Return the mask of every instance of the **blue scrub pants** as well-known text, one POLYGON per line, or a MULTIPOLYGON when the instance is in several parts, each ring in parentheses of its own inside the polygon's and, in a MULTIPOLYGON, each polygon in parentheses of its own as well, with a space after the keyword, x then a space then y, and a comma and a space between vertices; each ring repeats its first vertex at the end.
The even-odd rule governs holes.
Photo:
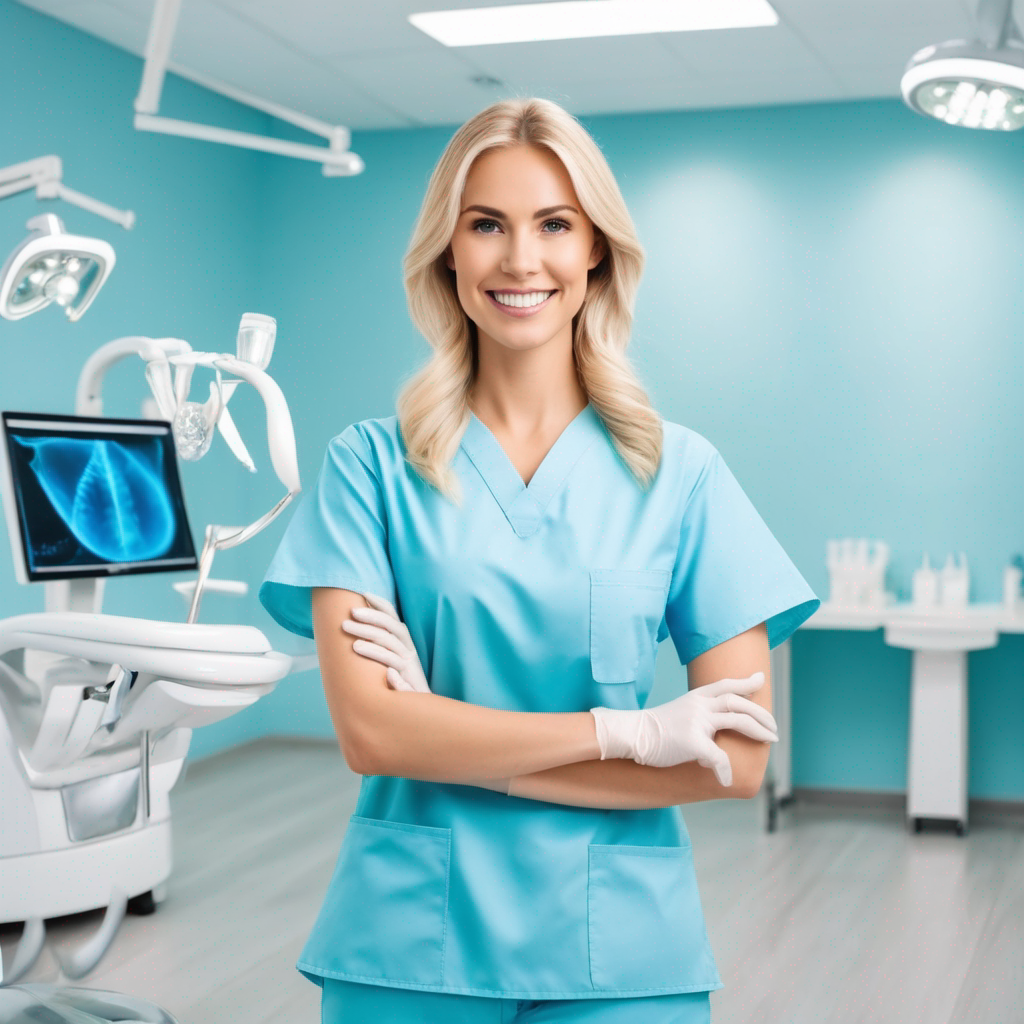
POLYGON ((523 1000, 470 996, 405 989, 324 978, 321 1007, 321 1024, 501 1024, 636 1024, 639 1019, 645 1024, 710 1024, 710 991, 635 998, 611 998, 572 1000, 523 1000))

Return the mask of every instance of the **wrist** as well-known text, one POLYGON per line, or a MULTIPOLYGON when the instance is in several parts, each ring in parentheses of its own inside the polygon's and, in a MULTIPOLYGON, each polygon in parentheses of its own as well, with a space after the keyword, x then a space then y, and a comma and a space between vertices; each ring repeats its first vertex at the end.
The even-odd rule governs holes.
POLYGON ((602 760, 617 758, 636 759, 636 743, 642 723, 643 711, 633 711, 596 707, 590 709, 595 721, 595 728, 602 760))

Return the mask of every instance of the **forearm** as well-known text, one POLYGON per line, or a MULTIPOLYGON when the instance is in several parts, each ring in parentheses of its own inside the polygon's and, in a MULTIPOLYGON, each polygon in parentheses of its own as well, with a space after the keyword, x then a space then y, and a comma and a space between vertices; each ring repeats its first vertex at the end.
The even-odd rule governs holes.
MULTIPOLYGON (((744 799, 753 796, 759 790, 770 747, 730 730, 724 730, 716 735, 716 742, 729 754, 734 770, 733 786, 723 787, 712 770, 692 761, 665 768, 642 765, 628 759, 595 760, 569 764, 513 778, 509 787, 499 790, 511 796, 573 806, 607 809, 649 809, 717 799, 744 799)), ((474 783, 484 788, 493 788, 486 779, 474 783)))
POLYGON ((437 694, 388 690, 382 693, 376 728, 363 743, 359 774, 390 775, 428 781, 470 784, 477 779, 525 776, 552 768, 600 758, 594 717, 589 711, 552 713, 504 711, 451 699, 437 694))

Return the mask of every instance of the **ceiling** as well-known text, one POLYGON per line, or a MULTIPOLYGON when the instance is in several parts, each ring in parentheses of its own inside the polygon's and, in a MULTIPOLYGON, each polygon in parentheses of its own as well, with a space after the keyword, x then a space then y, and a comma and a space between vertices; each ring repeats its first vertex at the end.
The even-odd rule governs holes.
MULTIPOLYGON (((772 27, 592 38, 448 48, 410 25, 406 16, 419 11, 503 5, 507 0, 183 0, 171 54, 171 62, 352 131, 458 124, 505 95, 540 95, 556 101, 578 116, 900 97, 899 80, 909 58, 924 45, 973 36, 977 0, 771 0, 780 22, 772 27)), ((154 0, 18 0, 24 4, 142 57, 154 0)))

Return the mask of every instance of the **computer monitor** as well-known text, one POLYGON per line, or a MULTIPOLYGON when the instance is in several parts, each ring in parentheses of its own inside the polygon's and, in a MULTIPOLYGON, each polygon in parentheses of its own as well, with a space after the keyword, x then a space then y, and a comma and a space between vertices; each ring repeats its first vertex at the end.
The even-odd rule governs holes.
POLYGON ((197 559, 184 503, 170 423, 156 421, 2 412, 3 436, 0 440, 0 487, 18 583, 196 569, 197 559))

